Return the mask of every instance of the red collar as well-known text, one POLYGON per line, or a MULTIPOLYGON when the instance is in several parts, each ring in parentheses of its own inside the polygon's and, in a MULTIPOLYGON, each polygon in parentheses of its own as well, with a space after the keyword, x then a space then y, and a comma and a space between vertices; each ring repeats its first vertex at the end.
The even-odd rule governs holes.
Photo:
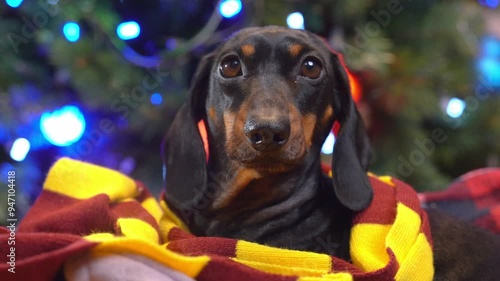
POLYGON ((208 136, 205 123, 203 119, 198 122, 198 128, 200 135, 202 139, 206 157, 206 162, 208 162, 209 158, 209 151, 208 136))

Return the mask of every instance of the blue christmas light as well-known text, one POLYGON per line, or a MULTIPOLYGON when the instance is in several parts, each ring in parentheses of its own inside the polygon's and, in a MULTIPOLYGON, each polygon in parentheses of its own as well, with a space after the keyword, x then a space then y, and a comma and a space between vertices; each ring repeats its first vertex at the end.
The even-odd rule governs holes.
POLYGON ((500 39, 493 37, 495 36, 484 36, 480 42, 481 54, 476 63, 477 70, 480 77, 481 83, 485 83, 488 85, 482 85, 483 87, 486 86, 496 88, 500 88, 500 39))
POLYGON ((500 57, 500 39, 497 39, 491 36, 486 36, 488 37, 483 38, 481 43, 482 47, 481 47, 483 55, 483 56, 494 57, 500 57))
POLYGON ((222 16, 226 18, 231 18, 235 16, 241 12, 242 8, 242 4, 240 0, 225 0, 221 2, 219 6, 219 11, 222 16))
POLYGON ((155 93, 153 94, 152 94, 150 99, 152 104, 157 105, 161 104, 163 100, 163 98, 160 93, 155 93))
POLYGON ((479 1, 481 5, 486 6, 493 9, 498 7, 500 3, 500 0, 481 0, 479 1))
POLYGON ((463 113, 466 107, 466 103, 462 100, 458 98, 451 98, 446 108, 446 112, 450 117, 455 118, 459 118, 463 113))
POLYGON ((138 23, 134 21, 127 21, 129 22, 124 22, 118 25, 117 30, 117 34, 120 39, 124 40, 128 40, 133 39, 139 36, 141 31, 138 23))
POLYGON ((75 42, 79 40, 80 36, 80 28, 78 24, 74 22, 67 22, 63 27, 63 33, 66 38, 69 42, 75 42))
POLYGON ((334 132, 330 132, 323 145, 321 151, 324 154, 332 154, 334 149, 335 137, 336 136, 332 133, 334 132))
POLYGON ((14 142, 11 148, 10 153, 10 157, 14 160, 19 162, 24 160, 26 157, 31 147, 30 143, 27 139, 23 138, 19 138, 14 141, 14 142))
POLYGON ((288 15, 286 20, 289 27, 293 29, 304 29, 304 19, 303 15, 299 12, 295 12, 288 15))
POLYGON ((7 5, 13 8, 17 8, 22 4, 23 0, 7 0, 5 1, 7 5))
POLYGON ((40 128, 43 135, 47 141, 56 146, 68 146, 79 140, 83 134, 86 124, 83 114, 76 106, 64 106, 58 110, 51 112, 47 112, 42 115, 40 121, 40 128))
POLYGON ((481 74, 491 86, 498 87, 500 87, 500 58, 484 57, 478 61, 478 65, 479 71, 481 74))
POLYGON ((165 45, 168 50, 173 50, 177 47, 178 43, 176 39, 174 38, 170 38, 166 40, 165 45))

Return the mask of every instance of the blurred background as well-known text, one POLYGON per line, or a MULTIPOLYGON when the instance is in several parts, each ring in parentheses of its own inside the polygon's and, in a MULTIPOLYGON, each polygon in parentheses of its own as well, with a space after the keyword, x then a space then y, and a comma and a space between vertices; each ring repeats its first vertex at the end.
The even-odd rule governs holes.
MULTIPOLYGON (((379 174, 388 174, 407 181, 419 191, 442 190, 455 178, 472 169, 500 165, 500 0, 459 1, 335 0, 296 1, 290 0, 187 0, 116 0, 108 1, 86 0, 0 0, 0 225, 6 221, 8 171, 16 171, 16 203, 18 218, 23 215, 39 194, 47 171, 58 157, 68 156, 119 170, 147 184, 154 194, 159 194, 162 187, 161 141, 177 110, 186 98, 190 80, 200 58, 220 41, 239 29, 250 26, 277 25, 312 31, 328 39, 333 48, 345 55, 353 94, 369 131, 374 151, 372 171, 379 174)), ((326 162, 331 155, 334 138, 333 133, 327 139, 322 152, 326 162)))

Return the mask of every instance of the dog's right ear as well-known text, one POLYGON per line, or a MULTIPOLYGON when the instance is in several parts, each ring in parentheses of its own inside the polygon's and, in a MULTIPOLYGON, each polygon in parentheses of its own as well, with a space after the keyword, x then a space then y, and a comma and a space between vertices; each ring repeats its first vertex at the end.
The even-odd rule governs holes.
POLYGON ((206 117, 205 104, 209 89, 210 79, 210 75, 213 63, 213 55, 209 54, 202 59, 192 80, 189 96, 187 101, 179 110, 165 137, 162 149, 164 168, 165 192, 163 198, 169 205, 184 221, 189 220, 188 216, 194 211, 207 186, 206 157, 206 153, 204 149, 204 144, 197 125, 200 121, 205 122, 206 117))
POLYGON ((334 71, 336 91, 335 94, 337 108, 334 110, 336 119, 340 124, 340 130, 335 143, 332 163, 333 183, 336 195, 341 203, 353 211, 361 211, 369 205, 373 197, 373 191, 366 173, 368 167, 370 156, 370 147, 364 124, 352 98, 347 74, 341 59, 337 54, 332 53, 331 58, 334 71))

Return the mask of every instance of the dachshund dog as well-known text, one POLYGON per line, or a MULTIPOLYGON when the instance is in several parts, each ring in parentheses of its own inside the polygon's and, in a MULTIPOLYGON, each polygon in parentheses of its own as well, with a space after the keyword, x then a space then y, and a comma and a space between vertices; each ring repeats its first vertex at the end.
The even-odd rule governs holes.
MULTIPOLYGON (((350 261, 349 242, 353 214, 367 207, 372 200, 373 192, 366 174, 370 158, 370 147, 363 123, 352 99, 347 76, 342 61, 321 38, 309 32, 278 27, 245 28, 224 42, 214 51, 203 58, 194 76, 188 102, 182 106, 166 136, 164 147, 165 179, 166 183, 165 200, 193 234, 201 236, 215 236, 240 239, 285 248, 326 253, 350 261), (341 125, 334 148, 331 178, 324 175, 321 169, 320 150, 335 121, 341 125), (200 135, 200 126, 206 127, 206 142, 200 135), (327 241, 332 247, 318 247, 318 241, 327 241)), ((499 245, 497 236, 429 210, 434 246, 435 280, 500 280, 499 245)))

